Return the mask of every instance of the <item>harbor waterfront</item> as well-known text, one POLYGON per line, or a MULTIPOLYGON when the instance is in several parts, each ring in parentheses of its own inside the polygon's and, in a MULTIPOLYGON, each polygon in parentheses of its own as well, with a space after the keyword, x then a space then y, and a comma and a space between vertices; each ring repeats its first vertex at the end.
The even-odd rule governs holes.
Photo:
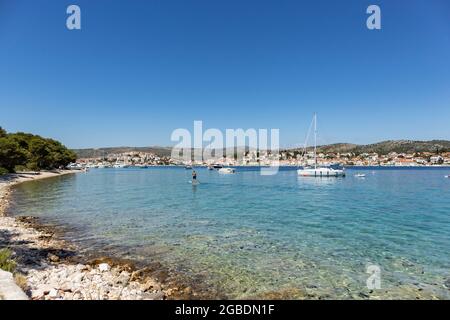
POLYGON ((281 167, 278 175, 261 176, 257 167, 237 167, 234 175, 221 175, 215 170, 196 168, 200 185, 189 184, 191 171, 178 167, 150 167, 145 169, 128 168, 92 169, 85 173, 20 184, 14 188, 10 213, 19 216, 35 216, 47 223, 66 227, 64 237, 82 248, 110 254, 144 263, 157 262, 162 266, 216 291, 227 298, 356 299, 450 299, 450 201, 450 180, 445 178, 450 169, 439 167, 402 168, 388 167, 364 167, 346 168, 346 178, 314 178, 297 176, 295 167, 281 167), (381 289, 367 288, 368 266, 377 265, 381 271, 381 289))

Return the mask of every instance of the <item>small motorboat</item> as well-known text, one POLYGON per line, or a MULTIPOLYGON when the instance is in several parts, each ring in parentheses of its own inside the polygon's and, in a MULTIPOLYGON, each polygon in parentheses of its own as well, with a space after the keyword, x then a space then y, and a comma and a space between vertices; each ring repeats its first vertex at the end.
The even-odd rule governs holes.
POLYGON ((366 174, 358 173, 353 176, 361 178, 366 177, 366 174))
POLYGON ((450 175, 446 175, 445 178, 450 178, 450 175))
POLYGON ((65 167, 68 169, 71 170, 84 170, 85 167, 82 164, 78 163, 71 163, 65 167))
POLYGON ((345 177, 345 170, 341 169, 337 169, 325 167, 316 167, 316 166, 312 168, 306 168, 298 169, 296 173, 300 176, 309 177, 345 177))
POLYGON ((221 174, 233 174, 235 173, 235 169, 231 168, 221 168, 217 171, 221 174))
POLYGON ((127 168, 130 166, 124 163, 120 163, 118 162, 114 164, 113 167, 114 168, 127 168))
POLYGON ((188 170, 192 169, 192 166, 191 165, 187 165, 186 164, 185 169, 188 170))

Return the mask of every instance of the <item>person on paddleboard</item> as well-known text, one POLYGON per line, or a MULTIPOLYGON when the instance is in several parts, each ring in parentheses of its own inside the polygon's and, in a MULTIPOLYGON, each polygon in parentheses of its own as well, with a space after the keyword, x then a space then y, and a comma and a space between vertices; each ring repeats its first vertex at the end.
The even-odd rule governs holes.
POLYGON ((195 170, 193 170, 192 173, 192 179, 193 183, 195 181, 197 181, 197 174, 195 170))

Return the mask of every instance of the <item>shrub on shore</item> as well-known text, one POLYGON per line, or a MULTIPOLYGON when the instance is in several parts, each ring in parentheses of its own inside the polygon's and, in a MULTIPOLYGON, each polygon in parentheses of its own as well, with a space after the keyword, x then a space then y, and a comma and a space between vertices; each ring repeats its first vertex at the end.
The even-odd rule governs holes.
POLYGON ((11 259, 12 254, 11 250, 4 248, 6 249, 0 249, 0 269, 10 272, 14 272, 14 271, 16 267, 16 263, 15 261, 11 259))
POLYGON ((14 280, 19 287, 24 291, 26 292, 28 288, 27 279, 25 275, 16 272, 13 276, 14 276, 14 280))
POLYGON ((9 171, 13 171, 15 165, 23 163, 26 159, 26 155, 24 150, 20 147, 18 143, 15 141, 8 135, 0 138, 0 167, 1 167, 9 171))
POLYGON ((37 135, 26 133, 8 133, 0 127, 0 169, 0 175, 6 172, 13 172, 18 168, 38 171, 44 169, 53 169, 63 167, 76 160, 76 154, 57 141, 52 139, 44 138, 37 135))
MULTIPOLYGON (((25 275, 17 271, 16 270, 17 264, 12 258, 12 253, 10 249, 4 248, 5 249, 0 249, 0 269, 12 273, 15 282, 23 291, 27 291, 28 288, 27 279, 25 275)), ((1 296, 0 299, 1 301, 1 296)))

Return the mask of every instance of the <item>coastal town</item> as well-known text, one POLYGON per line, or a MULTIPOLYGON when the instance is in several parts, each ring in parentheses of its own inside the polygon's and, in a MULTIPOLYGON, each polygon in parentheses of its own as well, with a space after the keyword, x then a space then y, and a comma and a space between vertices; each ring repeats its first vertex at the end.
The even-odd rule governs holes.
MULTIPOLYGON (((244 151, 240 156, 228 157, 224 156, 220 158, 207 158, 200 161, 190 160, 174 159, 169 156, 160 156, 154 153, 140 152, 134 152, 114 153, 99 157, 87 158, 78 158, 75 164, 71 164, 72 167, 103 168, 109 168, 114 167, 118 168, 133 167, 145 168, 149 166, 184 166, 188 165, 199 166, 209 166, 213 165, 232 166, 268 166, 277 164, 280 166, 307 166, 314 165, 314 151, 303 152, 296 150, 287 150, 279 152, 275 156, 268 151, 255 151, 244 151)), ((443 152, 439 154, 428 152, 404 153, 391 152, 387 154, 369 153, 362 153, 358 154, 350 152, 344 153, 328 153, 318 152, 316 157, 317 161, 317 165, 326 166, 332 165, 349 166, 397 166, 406 167, 429 166, 450 166, 450 152, 443 152)))

